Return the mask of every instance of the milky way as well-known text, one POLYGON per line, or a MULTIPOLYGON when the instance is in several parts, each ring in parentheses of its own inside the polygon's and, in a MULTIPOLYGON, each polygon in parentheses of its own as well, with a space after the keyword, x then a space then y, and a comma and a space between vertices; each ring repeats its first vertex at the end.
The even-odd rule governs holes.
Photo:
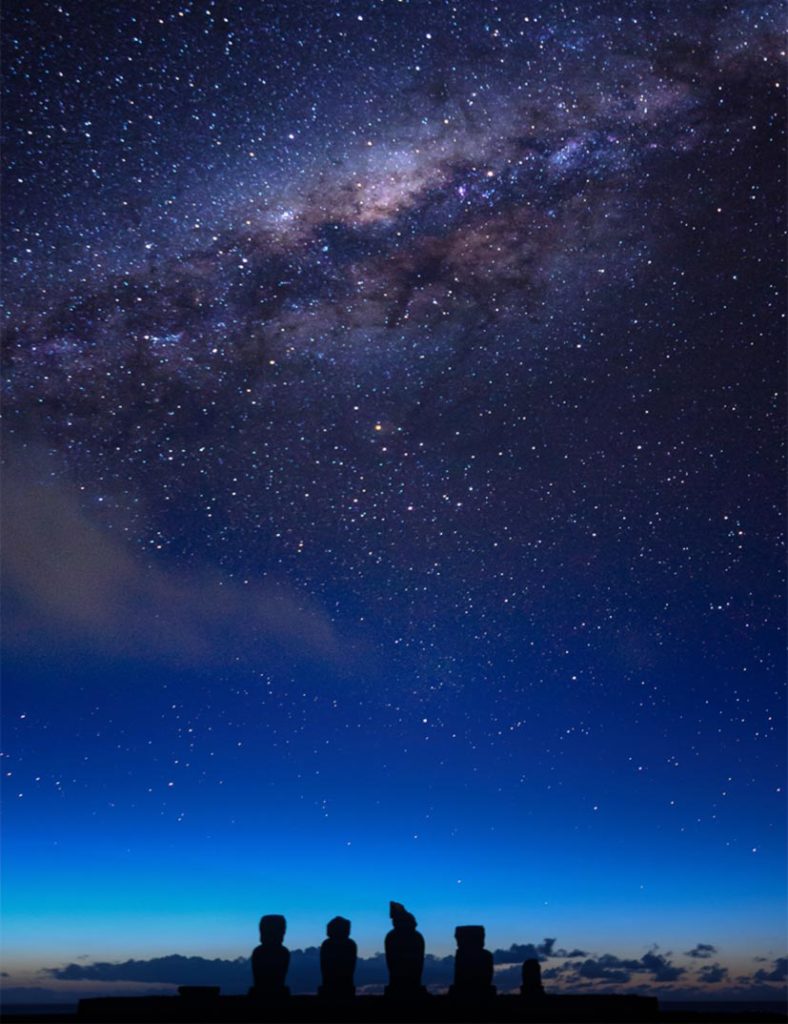
MULTIPOLYGON (((663 422, 670 360, 684 356, 686 326, 671 324, 672 306, 697 305, 682 258, 691 241, 712 261, 701 316, 721 315, 737 267, 715 265, 714 240, 738 213, 737 180, 706 172, 731 160, 754 167, 765 141, 748 120, 752 93, 775 91, 776 33, 767 12, 755 10, 686 24, 641 17, 591 17, 585 31, 510 12, 512 39, 489 27, 483 51, 448 69, 440 58, 385 113, 328 147, 325 159, 265 199, 243 197, 223 207, 224 225, 208 237, 159 259, 154 241, 126 273, 87 276, 83 286, 10 328, 7 408, 13 434, 34 424, 55 444, 103 503, 124 506, 133 540, 176 557, 215 559, 230 572, 266 572, 317 546, 320 577, 332 537, 331 573, 354 576, 393 558, 398 568, 437 576, 448 557, 451 586, 479 575, 514 599, 580 540, 586 574, 597 558, 609 511, 599 503, 603 480, 624 507, 640 498, 627 469, 645 471, 655 496, 620 533, 677 532, 671 492, 703 464, 700 451, 689 465, 680 449, 688 443, 663 422), (619 420, 615 456, 608 452, 610 420, 619 420), (528 562, 530 572, 506 572, 514 554, 528 562)), ((719 363, 752 338, 721 337, 719 363)), ((750 202, 769 203, 758 185, 750 202)), ((702 343, 714 345, 711 324, 702 343)))
MULTIPOLYGON (((146 698, 167 721, 174 686, 178 741, 211 718, 219 740, 186 739, 199 778, 213 780, 244 763, 237 747, 264 736, 277 752, 277 784, 324 816, 326 801, 354 803, 343 779, 303 780, 321 744, 363 759, 381 786, 453 772, 458 793, 493 788, 500 803, 566 790, 592 818, 609 788, 619 817, 640 800, 644 763, 659 829, 677 836, 691 829, 699 848, 759 848, 779 819, 781 642, 782 198, 783 61, 780 8, 763 4, 561 5, 398 3, 219 5, 108 7, 89 28, 77 7, 23 3, 7 17, 5 414, 7 473, 7 637, 13 662, 75 649, 146 666, 146 698), (173 668, 221 677, 227 695, 167 677, 173 668), (389 737, 388 755, 350 737, 373 728, 389 737), (699 786, 680 822, 670 807, 691 779, 699 786), (719 810, 723 783, 736 791, 737 811, 719 810), (321 718, 306 697, 342 707, 321 718), (415 746, 414 766, 395 766, 415 746)), ((155 733, 135 713, 117 748, 142 759, 121 788, 133 805, 147 789, 164 819, 179 822, 199 797, 165 792, 174 733, 155 733)), ((44 684, 39 732, 14 725, 16 771, 61 775, 39 745, 62 700, 44 684)), ((434 814, 434 799, 393 797, 409 838, 434 814)), ((75 673, 80 733, 90 737, 94 691, 75 673)), ((76 815, 92 806, 95 777, 75 766, 76 815)), ((454 835, 465 811, 449 802, 437 847, 454 835)), ((127 714, 130 698, 114 694, 98 717, 127 714)), ((13 707, 37 684, 22 668, 13 707)), ((488 817, 475 802, 468 821, 484 832, 488 817)))

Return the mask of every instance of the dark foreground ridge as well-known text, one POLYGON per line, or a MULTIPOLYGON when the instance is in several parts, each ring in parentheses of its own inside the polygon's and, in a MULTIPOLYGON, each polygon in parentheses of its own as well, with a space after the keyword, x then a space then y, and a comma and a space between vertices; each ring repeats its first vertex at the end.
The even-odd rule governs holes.
POLYGON ((618 1024, 652 1021, 667 1024, 767 1024, 788 1021, 787 1013, 754 1010, 732 1011, 730 1007, 709 1011, 709 1003, 698 1004, 699 1009, 660 1009, 656 998, 622 995, 549 995, 528 1001, 517 995, 499 995, 485 1003, 462 1002, 447 995, 427 996, 418 1004, 401 1003, 383 996, 358 996, 351 1000, 327 1000, 315 995, 301 995, 263 1006, 247 996, 221 996, 217 987, 183 987, 179 996, 82 999, 76 1013, 15 1013, 11 1006, 1 1019, 8 1024, 81 1024, 88 1021, 104 1024, 230 1024, 374 1024, 553 1024, 583 1024, 587 1022, 618 1024))

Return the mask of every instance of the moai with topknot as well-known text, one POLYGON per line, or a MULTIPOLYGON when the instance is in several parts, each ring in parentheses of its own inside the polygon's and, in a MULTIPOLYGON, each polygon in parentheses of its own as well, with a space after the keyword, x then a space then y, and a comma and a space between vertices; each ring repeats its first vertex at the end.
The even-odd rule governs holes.
POLYGON ((416 929, 417 923, 415 917, 400 903, 390 902, 390 915, 393 927, 385 937, 385 954, 389 975, 389 982, 384 991, 386 996, 399 999, 411 999, 426 995, 426 990, 421 983, 424 962, 425 946, 423 937, 416 929))
POLYGON ((458 926, 455 930, 455 937, 457 944, 455 959, 454 981, 449 990, 450 996, 460 996, 467 999, 475 1000, 489 998, 497 993, 493 983, 493 954, 484 948, 485 930, 483 926, 458 926))

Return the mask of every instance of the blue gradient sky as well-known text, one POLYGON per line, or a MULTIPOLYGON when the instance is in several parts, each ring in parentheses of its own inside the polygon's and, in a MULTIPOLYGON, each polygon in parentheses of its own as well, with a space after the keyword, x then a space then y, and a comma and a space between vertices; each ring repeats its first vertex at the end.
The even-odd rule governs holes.
MULTIPOLYGON (((41 747, 30 789, 10 802, 6 818, 4 936, 13 973, 75 960, 154 957, 174 953, 230 958, 247 953, 258 909, 281 909, 288 917, 288 940, 294 948, 317 944, 325 921, 338 912, 350 915, 362 955, 381 950, 388 899, 401 897, 416 910, 431 953, 451 953, 453 926, 464 921, 484 921, 492 949, 555 935, 562 945, 635 957, 655 943, 663 949, 682 950, 713 941, 725 964, 751 964, 753 956, 778 956, 783 938, 784 836, 779 825, 784 800, 779 786, 758 790, 746 775, 731 778, 727 750, 706 751, 691 786, 672 783, 677 767, 630 742, 602 747, 591 739, 575 742, 573 755, 558 759, 546 782, 536 767, 529 783, 503 769, 508 743, 497 741, 498 761, 453 738, 446 723, 409 735, 398 754, 373 735, 343 740, 327 729, 335 752, 306 760, 312 776, 286 786, 276 760, 253 742, 259 723, 242 723, 232 754, 222 753, 222 775, 189 780, 174 762, 168 775, 141 744, 121 755, 92 744, 90 773, 72 781, 62 738, 86 711, 70 700, 58 723, 46 718, 39 685, 9 658, 7 691, 39 695, 37 706, 11 695, 6 708, 15 733, 47 722, 55 740, 41 747), (62 786, 43 783, 62 770, 62 786)), ((154 698, 160 681, 140 676, 133 685, 142 698, 123 720, 123 735, 157 737, 170 698, 154 698)), ((319 720, 324 690, 309 694, 319 720)), ((178 706, 183 711, 201 698, 193 694, 178 706)), ((194 672, 194 688, 206 685, 202 673, 194 672)), ((107 699, 96 687, 89 700, 107 699)), ((61 706, 62 693, 47 698, 61 706)))

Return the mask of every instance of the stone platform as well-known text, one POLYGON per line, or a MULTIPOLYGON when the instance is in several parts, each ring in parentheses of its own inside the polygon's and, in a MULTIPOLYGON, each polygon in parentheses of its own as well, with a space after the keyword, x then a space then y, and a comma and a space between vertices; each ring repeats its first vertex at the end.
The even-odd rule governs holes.
POLYGON ((598 1022, 602 1024, 635 1024, 659 1020, 659 1007, 657 998, 623 995, 550 995, 529 999, 514 995, 500 995, 478 1002, 442 996, 425 995, 422 999, 404 1002, 379 996, 360 996, 344 1001, 328 1001, 317 996, 301 995, 266 1003, 241 996, 222 996, 213 992, 195 993, 185 996, 82 999, 79 1004, 76 1021, 132 1024, 168 1022, 175 1024, 229 1024, 244 1022, 264 1024, 401 1024, 525 1024, 541 1022, 598 1022))

